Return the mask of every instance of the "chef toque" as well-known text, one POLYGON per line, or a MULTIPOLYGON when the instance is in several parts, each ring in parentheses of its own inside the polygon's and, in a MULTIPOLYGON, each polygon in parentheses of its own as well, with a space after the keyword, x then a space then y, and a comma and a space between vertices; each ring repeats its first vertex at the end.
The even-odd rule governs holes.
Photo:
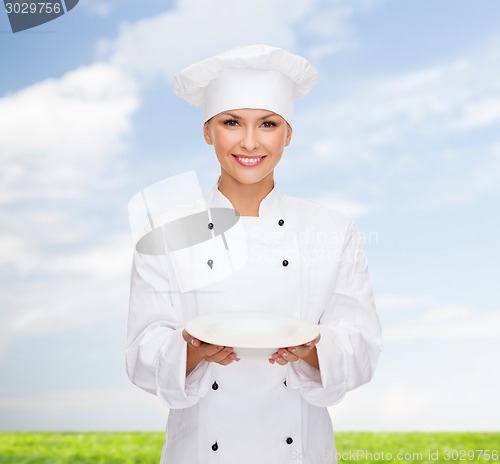
POLYGON ((204 122, 224 111, 244 108, 263 109, 277 113, 291 125, 293 117, 293 103, 297 97, 307 94, 317 81, 317 72, 310 62, 304 58, 282 49, 264 45, 252 45, 234 48, 194 64, 180 71, 175 77, 173 90, 175 94, 184 99, 193 106, 204 107, 204 122))

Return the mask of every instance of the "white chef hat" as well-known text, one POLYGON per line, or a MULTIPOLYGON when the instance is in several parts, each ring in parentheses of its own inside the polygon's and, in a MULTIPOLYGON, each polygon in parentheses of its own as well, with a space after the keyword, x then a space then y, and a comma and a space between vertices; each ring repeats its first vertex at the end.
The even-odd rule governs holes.
POLYGON ((317 80, 317 73, 311 63, 304 58, 282 49, 264 45, 253 45, 234 48, 194 64, 182 70, 175 77, 173 92, 194 106, 204 107, 204 122, 224 111, 243 108, 266 109, 278 114, 291 124, 293 117, 293 104, 295 99, 309 92, 317 80))

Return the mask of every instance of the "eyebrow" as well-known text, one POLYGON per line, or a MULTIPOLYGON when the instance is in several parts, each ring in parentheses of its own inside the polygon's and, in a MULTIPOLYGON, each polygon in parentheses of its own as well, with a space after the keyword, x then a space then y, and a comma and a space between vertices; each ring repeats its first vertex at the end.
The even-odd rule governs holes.
MULTIPOLYGON (((235 119, 244 119, 244 117, 228 112, 224 112, 223 114, 235 119)), ((276 113, 270 112, 267 114, 257 119, 259 120, 263 120, 273 116, 277 116, 276 113)))

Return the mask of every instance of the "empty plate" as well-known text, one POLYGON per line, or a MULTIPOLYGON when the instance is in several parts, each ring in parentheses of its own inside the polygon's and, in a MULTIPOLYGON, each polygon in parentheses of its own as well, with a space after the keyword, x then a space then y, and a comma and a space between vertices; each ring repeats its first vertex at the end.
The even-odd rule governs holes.
POLYGON ((217 345, 233 347, 235 353, 240 357, 269 357, 280 348, 292 347, 306 343, 316 338, 319 332, 317 326, 298 319, 271 313, 253 312, 240 312, 238 313, 220 313, 200 316, 188 322, 186 328, 188 333, 204 342, 217 345))

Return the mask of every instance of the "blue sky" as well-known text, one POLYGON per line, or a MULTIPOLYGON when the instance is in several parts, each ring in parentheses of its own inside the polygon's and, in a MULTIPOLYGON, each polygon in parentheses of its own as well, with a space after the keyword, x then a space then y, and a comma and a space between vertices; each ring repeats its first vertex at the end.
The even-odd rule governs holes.
POLYGON ((330 409, 336 430, 499 430, 500 296, 498 285, 500 250, 500 221, 498 211, 500 188, 500 3, 494 0, 475 2, 456 0, 405 2, 394 0, 287 0, 240 2, 189 0, 170 1, 84 0, 71 12, 36 29, 12 35, 5 12, 0 11, 0 320, 0 430, 162 430, 166 412, 155 398, 130 385, 123 369, 131 246, 126 202, 138 189, 170 175, 195 169, 205 192, 216 181, 218 168, 214 155, 201 137, 201 113, 171 94, 172 75, 188 63, 237 45, 259 43, 281 46, 309 57, 321 74, 316 88, 298 103, 293 139, 275 175, 282 192, 323 201, 355 217, 367 239, 366 248, 386 345, 374 380, 330 409))

